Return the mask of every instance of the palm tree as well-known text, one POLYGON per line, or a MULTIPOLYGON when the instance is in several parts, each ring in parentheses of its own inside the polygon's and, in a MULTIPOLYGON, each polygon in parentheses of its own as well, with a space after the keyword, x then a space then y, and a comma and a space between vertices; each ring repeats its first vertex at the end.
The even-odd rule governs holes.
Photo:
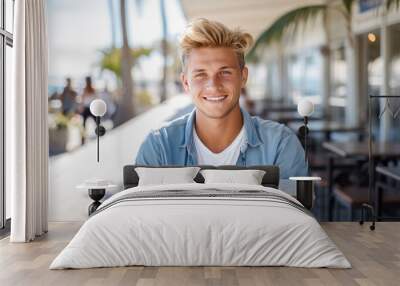
MULTIPOLYGON (((295 35, 301 25, 322 14, 324 20, 325 32, 327 23, 326 19, 329 10, 336 10, 341 14, 345 22, 347 32, 347 36, 350 46, 354 47, 354 38, 352 34, 351 19, 352 21, 352 10, 353 4, 358 0, 341 0, 340 6, 328 0, 326 4, 303 6, 288 12, 279 18, 271 25, 259 36, 250 52, 248 53, 247 58, 250 60, 257 60, 257 56, 256 52, 259 47, 268 45, 276 41, 280 41, 284 35, 295 35)), ((400 5, 400 0, 386 0, 386 9, 388 10, 394 7, 398 8, 400 5)))
MULTIPOLYGON (((122 55, 122 48, 112 48, 101 51, 102 55, 99 65, 102 71, 107 70, 111 72, 115 75, 117 79, 119 84, 122 84, 122 70, 121 66, 122 60, 121 61, 122 55)), ((154 51, 150 48, 145 48, 131 48, 131 54, 133 59, 134 65, 138 65, 142 57, 148 56, 154 51)))
POLYGON ((119 125, 132 118, 135 114, 135 110, 133 100, 133 88, 134 86, 131 72, 133 65, 133 59, 130 48, 128 38, 127 26, 126 15, 126 0, 120 0, 120 11, 121 21, 122 37, 123 43, 121 53, 121 68, 122 90, 122 99, 119 106, 119 110, 116 117, 116 125, 119 125))
MULTIPOLYGON (((332 4, 326 4, 303 6, 288 12, 279 18, 268 28, 262 33, 256 41, 255 44, 247 56, 250 61, 258 61, 258 53, 261 46, 265 47, 275 42, 281 41, 284 36, 292 36, 296 34, 302 24, 309 22, 311 20, 316 18, 322 14, 325 32, 328 39, 329 37, 327 26, 327 16, 330 9, 339 9, 340 13, 343 15, 348 27, 347 29, 351 29, 351 19, 350 21, 351 9, 353 0, 348 0, 350 1, 343 0, 341 6, 332 6, 332 4)), ((327 103, 330 96, 330 69, 329 65, 330 57, 329 49, 327 47, 320 49, 324 55, 323 67, 324 73, 323 72, 324 80, 322 102, 324 117, 330 120, 330 110, 327 103)), ((352 44, 352 39, 348 41, 352 44)), ((348 34, 350 38, 351 33, 348 34)))
POLYGON ((160 84, 160 101, 162 102, 166 100, 167 94, 167 90, 166 86, 167 82, 167 78, 168 58, 167 59, 168 53, 168 47, 167 40, 168 28, 166 15, 165 6, 165 2, 164 0, 160 0, 160 10, 162 25, 162 32, 161 49, 163 57, 163 71, 162 78, 160 84))
MULTIPOLYGON (((341 0, 340 2, 328 1, 324 4, 306 6, 300 7, 288 12, 279 18, 262 33, 256 41, 253 47, 247 55, 247 59, 251 61, 257 61, 259 56, 259 48, 263 46, 265 47, 272 43, 281 41, 284 36, 294 36, 302 25, 322 15, 324 28, 327 38, 327 42, 329 42, 329 35, 327 27, 327 15, 332 11, 337 11, 342 17, 344 21, 347 33, 346 49, 347 57, 349 62, 348 67, 351 69, 356 69, 354 45, 355 43, 355 37, 352 32, 352 12, 353 4, 358 0, 341 0)), ((322 50, 325 60, 324 73, 325 83, 323 100, 327 102, 330 96, 330 70, 329 66, 330 56, 328 47, 323 47, 322 50)), ((400 0, 386 0, 384 7, 388 10, 394 7, 399 8, 400 0)), ((359 112, 353 112, 346 115, 350 116, 346 119, 349 123, 358 124, 357 113, 359 112)), ((356 90, 352 83, 357 82, 356 78, 349 80, 349 94, 355 94, 356 90)), ((355 96, 349 97, 352 101, 349 106, 354 108, 357 111, 359 104, 355 96)), ((327 119, 330 115, 328 105, 324 103, 324 112, 327 119)), ((351 70, 348 76, 356 76, 357 72, 355 70, 351 70)))
POLYGON ((257 39, 254 45, 247 55, 247 58, 252 61, 258 61, 258 56, 257 51, 262 47, 266 47, 274 42, 278 42, 282 40, 282 39, 285 34, 289 34, 294 35, 298 30, 300 25, 321 14, 326 18, 328 7, 329 4, 323 4, 317 5, 304 6, 293 10, 288 12, 279 18, 274 22, 264 31, 261 34, 257 39))

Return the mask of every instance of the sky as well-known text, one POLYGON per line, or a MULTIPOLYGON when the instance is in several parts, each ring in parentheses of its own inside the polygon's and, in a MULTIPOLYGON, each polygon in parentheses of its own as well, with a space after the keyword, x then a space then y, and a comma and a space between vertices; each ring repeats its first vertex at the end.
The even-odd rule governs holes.
MULTIPOLYGON (((72 77, 76 85, 80 85, 86 75, 93 75, 96 83, 100 78, 98 65, 101 50, 111 47, 112 43, 111 20, 109 5, 109 0, 47 0, 49 48, 49 85, 62 85, 66 76, 72 77)), ((161 39, 161 22, 159 4, 159 0, 126 0, 128 13, 127 17, 130 45, 134 47, 145 46, 150 46, 157 42, 161 39)), ((168 23, 168 38, 177 39, 179 35, 184 29, 186 22, 178 0, 165 0, 168 23)), ((141 69, 144 78, 151 79, 158 79, 160 75, 162 59, 159 53, 153 52, 151 57, 142 62, 141 69)), ((119 0, 111 0, 113 7, 116 25, 116 45, 121 46, 119 7, 119 0)), ((107 73, 102 76, 107 78, 107 73)))

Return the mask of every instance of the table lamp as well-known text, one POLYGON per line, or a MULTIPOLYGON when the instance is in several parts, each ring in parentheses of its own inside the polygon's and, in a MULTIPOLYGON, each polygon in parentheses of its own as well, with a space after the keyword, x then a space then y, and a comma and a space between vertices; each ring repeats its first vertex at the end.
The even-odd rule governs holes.
POLYGON ((104 135, 106 131, 104 127, 100 124, 100 118, 106 113, 107 109, 106 103, 101 99, 96 99, 92 101, 90 105, 90 109, 91 113, 95 116, 96 122, 96 127, 95 132, 97 136, 97 162, 99 162, 99 137, 104 135))
POLYGON ((308 155, 307 141, 308 129, 307 124, 308 126, 308 118, 314 111, 314 104, 310 101, 306 99, 302 99, 298 104, 297 108, 298 112, 304 119, 304 141, 305 157, 305 161, 307 162, 308 157, 307 153, 308 155))
MULTIPOLYGON (((290 180, 296 181, 296 197, 307 209, 311 209, 313 205, 314 197, 314 181, 318 181, 322 179, 319 177, 289 177, 290 180)), ((304 141, 305 159, 306 165, 308 160, 307 142, 308 128, 307 126, 308 122, 308 117, 312 114, 314 110, 314 106, 312 102, 306 99, 302 99, 298 104, 297 108, 298 112, 304 119, 304 126, 302 126, 304 129, 304 141)))

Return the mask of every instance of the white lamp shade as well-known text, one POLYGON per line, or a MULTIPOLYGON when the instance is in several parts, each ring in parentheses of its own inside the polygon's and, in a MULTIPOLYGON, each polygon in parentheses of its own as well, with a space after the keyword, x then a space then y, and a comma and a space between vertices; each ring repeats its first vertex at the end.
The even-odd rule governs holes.
POLYGON ((104 115, 106 113, 107 109, 106 103, 101 99, 96 99, 92 101, 90 105, 90 109, 91 113, 95 116, 99 116, 100 117, 104 115))
POLYGON ((299 114, 303 117, 307 117, 309 116, 313 113, 314 109, 314 104, 310 101, 306 99, 303 99, 299 101, 297 108, 299 114))

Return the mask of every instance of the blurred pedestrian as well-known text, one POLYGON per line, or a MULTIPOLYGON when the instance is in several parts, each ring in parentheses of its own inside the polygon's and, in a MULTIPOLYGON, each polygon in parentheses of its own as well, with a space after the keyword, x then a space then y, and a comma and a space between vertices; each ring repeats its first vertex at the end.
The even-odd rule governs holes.
POLYGON ((77 102, 77 93, 72 87, 72 83, 71 78, 66 78, 66 84, 60 96, 60 99, 62 103, 62 113, 65 115, 76 112, 77 102))
POLYGON ((92 80, 90 76, 85 77, 85 86, 82 93, 80 101, 80 113, 83 118, 83 125, 82 144, 86 143, 85 142, 86 124, 87 119, 90 117, 95 121, 95 117, 90 111, 90 105, 93 100, 96 99, 96 92, 93 86, 92 85, 92 80))
POLYGON ((85 86, 83 90, 83 92, 81 96, 81 114, 83 118, 83 125, 84 129, 86 126, 86 122, 89 117, 92 117, 95 121, 95 117, 91 114, 90 109, 90 105, 93 100, 96 99, 96 92, 93 86, 92 85, 92 80, 90 76, 85 77, 85 86))

